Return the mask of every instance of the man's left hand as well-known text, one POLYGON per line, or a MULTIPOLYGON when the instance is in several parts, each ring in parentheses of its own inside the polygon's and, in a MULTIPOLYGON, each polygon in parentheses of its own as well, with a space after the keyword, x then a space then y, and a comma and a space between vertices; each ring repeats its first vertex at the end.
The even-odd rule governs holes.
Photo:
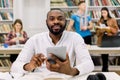
POLYGON ((51 64, 50 61, 49 63, 47 59, 46 64, 48 70, 57 72, 62 73, 69 75, 75 76, 73 75, 79 74, 79 72, 76 68, 72 68, 70 65, 70 62, 68 54, 66 56, 66 60, 64 61, 60 61, 60 59, 54 55, 52 53, 52 58, 56 63, 55 64, 51 64))

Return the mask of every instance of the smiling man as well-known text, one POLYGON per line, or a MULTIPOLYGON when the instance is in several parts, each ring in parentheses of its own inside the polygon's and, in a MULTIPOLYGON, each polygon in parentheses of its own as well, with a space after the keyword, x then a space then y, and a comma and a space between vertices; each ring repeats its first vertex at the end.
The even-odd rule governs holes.
POLYGON ((65 31, 66 23, 66 17, 63 11, 62 11, 58 9, 53 9, 48 12, 47 17, 46 23, 49 30, 48 32, 45 32, 37 34, 29 39, 20 53, 18 57, 11 67, 11 71, 13 72, 26 73, 30 71, 34 72, 38 71, 36 72, 40 71, 41 73, 45 71, 48 72, 56 72, 65 74, 74 76, 76 75, 80 75, 91 72, 94 68, 94 66, 89 53, 82 37, 78 34, 73 32, 65 31), (56 61, 55 62, 54 64, 49 62, 49 61, 47 58, 47 53, 46 49, 49 47, 57 47, 64 46, 65 46, 67 50, 65 54, 66 54, 66 59, 63 61, 54 55, 52 53, 51 56, 52 60, 56 61), (43 63, 45 62, 46 64, 43 63))

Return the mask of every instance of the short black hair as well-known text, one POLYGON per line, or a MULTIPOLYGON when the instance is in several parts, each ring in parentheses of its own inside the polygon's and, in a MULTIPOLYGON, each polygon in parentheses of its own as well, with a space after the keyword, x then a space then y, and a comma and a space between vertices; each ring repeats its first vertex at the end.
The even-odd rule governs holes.
POLYGON ((85 1, 81 1, 77 4, 80 5, 83 3, 85 3, 85 1))
POLYGON ((61 12, 65 15, 64 11, 59 8, 52 8, 49 12, 48 10, 47 17, 48 18, 49 13, 52 11, 57 10, 61 12))

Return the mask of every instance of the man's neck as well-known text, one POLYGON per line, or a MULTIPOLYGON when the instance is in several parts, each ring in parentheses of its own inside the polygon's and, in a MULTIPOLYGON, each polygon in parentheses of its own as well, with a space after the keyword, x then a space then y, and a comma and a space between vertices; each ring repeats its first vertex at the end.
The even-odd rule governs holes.
POLYGON ((57 44, 57 43, 60 39, 62 35, 63 34, 58 35, 54 35, 51 33, 49 34, 51 38, 53 43, 56 44, 57 44))

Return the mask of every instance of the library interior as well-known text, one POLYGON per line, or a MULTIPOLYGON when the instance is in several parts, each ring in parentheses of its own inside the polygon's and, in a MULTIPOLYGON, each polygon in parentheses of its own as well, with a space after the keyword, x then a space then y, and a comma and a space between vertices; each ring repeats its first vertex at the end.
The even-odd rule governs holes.
POLYGON ((37 80, 35 79, 44 80, 120 80, 120 0, 0 0, 0 80, 8 80, 8 79, 12 80, 16 79, 17 80, 37 80), (93 79, 92 77, 98 77, 102 75, 106 79, 93 79), (65 51, 65 60, 60 60, 62 59, 58 57, 63 57, 65 51), (45 67, 47 71, 43 72, 41 68, 42 68, 45 67), (47 52, 55 54, 50 56, 47 52), (67 62, 67 57, 69 63, 65 64, 63 63, 67 62), (54 69, 57 67, 62 67, 58 69, 60 70, 54 69), (70 32, 71 37, 67 36, 70 32), (84 58, 82 60, 76 58, 84 58), (52 37, 57 40, 52 40, 52 37), (46 35, 48 31, 50 34, 46 35), (69 73, 69 67, 71 71, 69 73), (60 35, 63 31, 65 32, 60 35), (92 71, 93 66, 95 67, 92 71), (86 64, 89 62, 91 64, 86 64), (63 15, 65 15, 64 17, 63 19, 63 15), (60 36, 58 40, 58 36, 60 36), (65 47, 63 50, 63 46, 65 47), (46 54, 44 55, 40 53, 46 54), (75 73, 74 75, 71 73, 75 73), (90 79, 87 78, 91 77, 90 79), (65 17, 65 22, 64 20, 65 17))

